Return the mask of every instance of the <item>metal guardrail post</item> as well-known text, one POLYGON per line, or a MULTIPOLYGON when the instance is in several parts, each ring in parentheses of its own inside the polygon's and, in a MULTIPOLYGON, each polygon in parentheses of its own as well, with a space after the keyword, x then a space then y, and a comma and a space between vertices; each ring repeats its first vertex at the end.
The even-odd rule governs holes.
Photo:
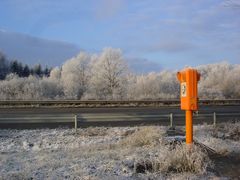
POLYGON ((195 111, 194 115, 198 116, 199 115, 199 111, 195 111))
POLYGON ((170 119, 170 127, 173 127, 173 113, 170 113, 169 117, 170 119))
POLYGON ((216 112, 214 112, 213 115, 213 124, 215 128, 216 125, 216 112))
POLYGON ((77 132, 77 115, 74 116, 75 124, 75 132, 77 132))

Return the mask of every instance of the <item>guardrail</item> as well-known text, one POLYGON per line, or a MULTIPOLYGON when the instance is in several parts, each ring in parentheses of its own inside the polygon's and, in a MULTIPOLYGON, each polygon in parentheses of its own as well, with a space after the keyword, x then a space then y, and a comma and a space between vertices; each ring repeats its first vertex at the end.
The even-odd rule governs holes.
MULTIPOLYGON (((102 100, 104 101, 92 100, 87 101, 73 100, 47 100, 41 101, 35 100, 37 101, 19 100, 20 101, 12 100, 0 101, 0 107, 45 107, 43 106, 51 107, 49 106, 56 107, 126 107, 134 107, 143 106, 141 107, 148 106, 179 106, 180 102, 179 99, 173 99, 169 100, 131 100, 113 101, 115 100, 110 101, 102 100)), ((204 99, 200 99, 199 101, 199 105, 240 105, 240 99, 230 99, 216 100, 204 99)))
MULTIPOLYGON (((23 123, 28 124, 35 124, 42 123, 46 124, 46 128, 51 123, 56 125, 56 126, 60 123, 70 123, 72 128, 73 125, 76 131, 78 127, 84 126, 88 124, 95 126, 100 126, 98 125, 104 126, 104 124, 108 124, 112 125, 117 123, 119 127, 124 124, 127 125, 151 124, 157 124, 164 125, 172 127, 178 125, 184 125, 185 123, 184 119, 185 115, 183 114, 172 114, 174 113, 166 114, 148 114, 150 115, 144 114, 141 115, 137 114, 106 114, 100 113, 102 114, 83 114, 61 115, 62 114, 54 115, 40 115, 42 114, 36 115, 37 114, 29 115, 20 115, 17 117, 11 117, 11 114, 4 117, 0 117, 0 128, 5 124, 11 125, 8 127, 14 128, 13 124, 19 124, 23 123)), ((235 118, 240 118, 240 113, 218 113, 215 112, 207 114, 193 114, 195 124, 201 124, 205 122, 209 124, 213 124, 215 126, 219 119, 219 122, 223 122, 226 120, 225 117, 231 120, 235 118)))
MULTIPOLYGON (((234 120, 234 118, 240 118, 240 113, 220 113, 212 112, 214 113, 202 114, 194 113, 193 116, 194 120, 198 119, 202 120, 204 118, 210 118, 210 124, 213 124, 211 125, 216 126, 218 117, 224 117, 233 118, 230 120, 234 120)), ((138 115, 136 119, 134 120, 135 119, 130 120, 133 122, 135 121, 137 122, 136 125, 140 123, 139 122, 138 120, 145 117, 145 118, 149 118, 150 117, 154 118, 154 121, 157 122, 161 120, 169 120, 168 126, 171 128, 175 126, 174 119, 175 118, 183 118, 186 116, 183 114, 177 114, 169 113, 171 114, 157 115, 138 115)), ((76 132, 77 132, 78 124, 79 122, 83 123, 86 122, 91 122, 89 121, 81 121, 81 114, 80 116, 76 114, 74 116, 74 127, 76 132), (80 119, 80 121, 78 120, 80 119)), ((110 116, 111 119, 110 120, 105 117, 103 121, 100 117, 96 122, 95 120, 95 123, 100 122, 116 122, 116 119, 112 120, 112 118, 114 117, 110 116)), ((126 116, 120 116, 116 116, 116 117, 124 119, 124 117, 126 118, 126 116)), ((148 120, 141 120, 144 125, 145 122, 146 124, 148 120)), ((123 122, 123 120, 118 122, 123 122)), ((205 121, 201 122, 204 123, 205 121)), ((184 120, 184 122, 183 125, 185 122, 184 120)))

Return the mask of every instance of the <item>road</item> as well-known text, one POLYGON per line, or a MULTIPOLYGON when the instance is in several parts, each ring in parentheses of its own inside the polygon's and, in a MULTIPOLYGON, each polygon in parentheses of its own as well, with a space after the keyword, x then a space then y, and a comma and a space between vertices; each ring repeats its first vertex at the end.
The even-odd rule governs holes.
MULTIPOLYGON (((60 126, 65 126, 74 127, 74 115, 77 114, 78 127, 95 126, 122 126, 142 124, 153 124, 170 125, 169 117, 169 113, 173 113, 173 125, 185 125, 184 116, 184 112, 178 107, 172 107, 164 106, 162 107, 140 107, 132 108, 134 107, 104 108, 52 108, 54 107, 46 108, 48 107, 40 108, 0 108, 0 128, 41 128, 45 127, 54 128, 60 126)), ((199 115, 194 117, 194 124, 210 123, 209 124, 213 122, 213 112, 216 112, 217 116, 217 123, 236 119, 240 120, 240 105, 228 106, 223 106, 210 105, 206 106, 200 106, 199 111, 199 115), (227 113, 232 113, 235 115, 228 115, 222 116, 227 113)))

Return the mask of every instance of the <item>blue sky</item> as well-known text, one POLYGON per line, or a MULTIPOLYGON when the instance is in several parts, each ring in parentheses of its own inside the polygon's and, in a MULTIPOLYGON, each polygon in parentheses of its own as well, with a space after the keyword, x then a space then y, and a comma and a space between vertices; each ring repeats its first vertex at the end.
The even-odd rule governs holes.
POLYGON ((90 52, 99 52, 105 47, 110 47, 121 48, 124 54, 127 58, 144 59, 160 64, 163 68, 172 69, 184 67, 186 65, 194 66, 202 64, 213 63, 221 61, 227 61, 231 63, 240 63, 240 0, 167 0, 147 0, 149 1, 138 0, 79 0, 0 0, 0 29, 7 31, 22 33, 47 39, 58 40, 75 44, 80 48, 90 52))

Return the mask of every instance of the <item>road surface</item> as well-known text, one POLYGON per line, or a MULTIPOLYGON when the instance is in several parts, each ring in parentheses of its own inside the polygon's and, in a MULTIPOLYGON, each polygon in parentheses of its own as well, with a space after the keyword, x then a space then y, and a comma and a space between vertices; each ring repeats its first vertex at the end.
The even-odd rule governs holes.
MULTIPOLYGON (((173 113, 173 125, 185 125, 184 112, 178 107, 169 107, 165 106, 163 107, 143 107, 109 108, 52 108, 54 107, 46 108, 48 107, 40 108, 0 108, 0 128, 47 128, 54 128, 60 126, 65 126, 74 127, 75 114, 77 115, 78 127, 95 126, 124 126, 142 124, 151 124, 170 125, 169 117, 169 113, 173 113)), ((217 123, 232 120, 240 120, 240 105, 228 106, 223 106, 210 105, 206 106, 200 106, 198 116, 194 116, 194 124, 201 124, 205 123, 212 124, 213 122, 213 112, 216 112, 217 116, 217 123)))

